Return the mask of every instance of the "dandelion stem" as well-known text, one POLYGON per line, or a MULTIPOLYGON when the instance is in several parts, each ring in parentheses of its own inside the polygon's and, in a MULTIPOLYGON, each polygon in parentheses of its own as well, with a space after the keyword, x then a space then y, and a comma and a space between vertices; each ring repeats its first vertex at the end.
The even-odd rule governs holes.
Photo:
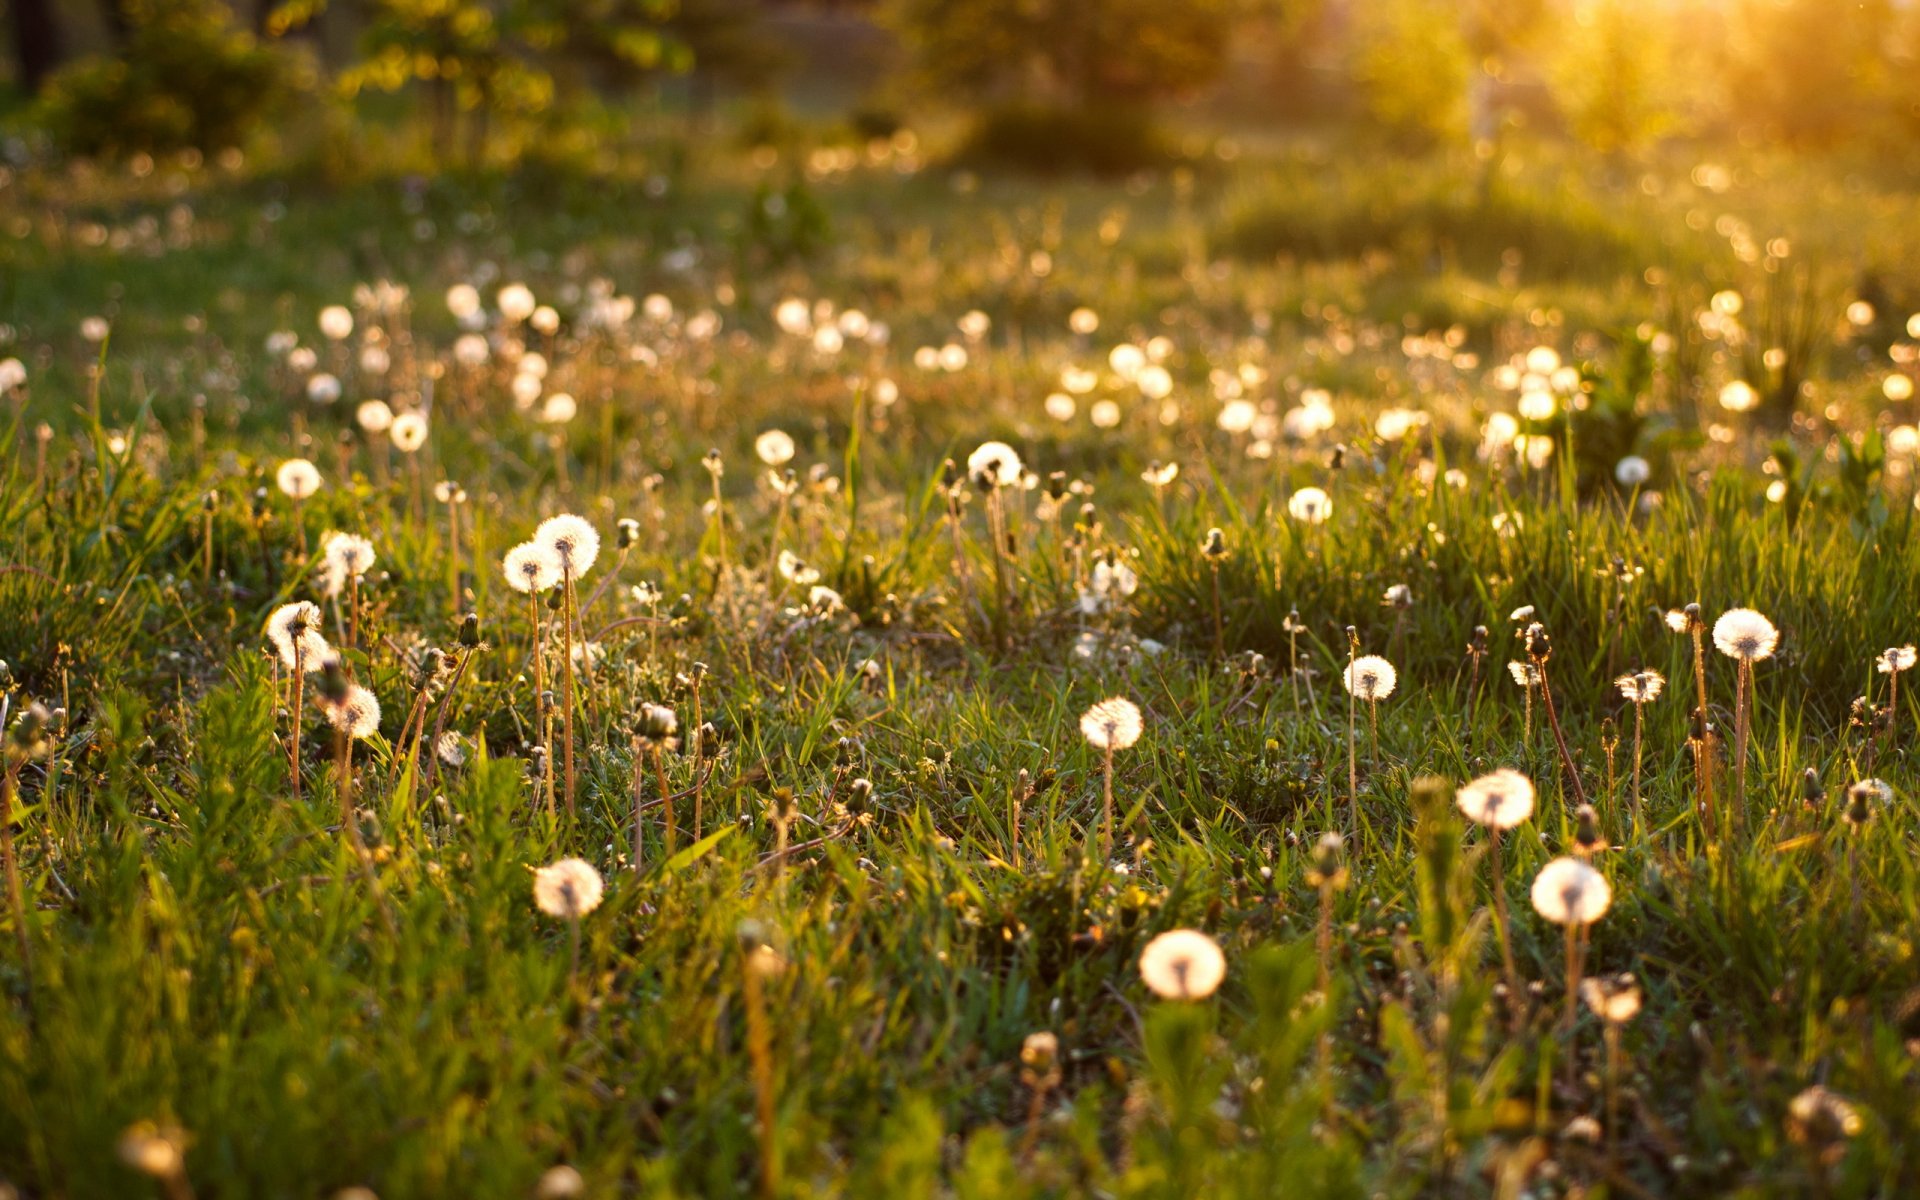
POLYGON ((576 634, 575 625, 576 592, 570 564, 563 573, 563 594, 562 601, 565 645, 563 651, 564 699, 563 703, 565 791, 566 808, 570 822, 576 819, 576 784, 574 734, 575 674, 573 661, 576 634))
POLYGON ((17 770, 16 763, 8 762, 0 777, 0 857, 3 861, 10 915, 20 950, 22 966, 30 990, 32 978, 32 955, 26 920, 26 911, 22 886, 19 874, 13 832, 12 802, 17 770))
POLYGON ((302 783, 300 763, 300 741, 303 718, 305 663, 304 634, 296 632, 294 639, 294 655, 295 659, 292 684, 292 717, 289 735, 289 762, 291 789, 294 802, 298 805, 302 798, 302 783))
POLYGON ((747 1014, 747 1040, 754 1077, 760 1154, 758 1181, 761 1200, 770 1200, 779 1193, 779 1169, 771 1033, 766 1016, 762 980, 750 956, 745 964, 744 986, 747 1014))
POLYGON ((1642 764, 1643 703, 1636 701, 1634 706, 1635 716, 1631 794, 1631 800, 1635 835, 1639 835, 1642 809, 1640 783, 1640 776, 1642 764))
POLYGON ((1750 722, 1749 705, 1751 662, 1743 658, 1738 660, 1736 669, 1735 794, 1730 823, 1731 831, 1743 832, 1745 827, 1747 756, 1750 722))
POLYGON ((657 790, 663 801, 665 821, 665 849, 668 857, 675 853, 677 846, 677 831, 675 812, 667 782, 663 744, 656 738, 652 748, 652 760, 655 772, 657 790))
POLYGON ((1103 770, 1104 792, 1104 814, 1101 843, 1102 861, 1106 861, 1111 856, 1114 830, 1114 814, 1112 781, 1113 771, 1114 749, 1110 735, 1104 748, 1103 770))
POLYGON ((1506 876, 1502 865, 1500 832, 1492 829, 1490 850, 1492 882, 1496 924, 1508 989, 1511 1009, 1517 1021, 1525 999, 1511 945, 1509 914, 1506 895, 1506 876))
POLYGON ((1577 805, 1584 805, 1588 802, 1577 766, 1574 761, 1564 735, 1553 700, 1544 661, 1538 661, 1538 667, 1542 697, 1556 745, 1564 770, 1573 788, 1577 805))

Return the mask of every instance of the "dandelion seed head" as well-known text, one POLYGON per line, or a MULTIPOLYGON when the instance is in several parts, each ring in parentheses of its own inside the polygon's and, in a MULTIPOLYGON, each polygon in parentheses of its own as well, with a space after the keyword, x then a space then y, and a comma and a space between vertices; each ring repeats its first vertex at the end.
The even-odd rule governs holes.
POLYGON ((1531 901, 1538 915, 1556 924, 1582 926, 1591 924, 1604 915, 1610 906, 1612 897, 1611 887, 1601 873, 1577 857, 1562 857, 1549 862, 1537 875, 1531 887, 1531 901))
POLYGON ((1468 819, 1494 830, 1503 831, 1517 827, 1531 816, 1535 803, 1535 790, 1530 780, 1518 771, 1510 768, 1501 768, 1474 779, 1456 791, 1456 805, 1468 819))
POLYGON ((1010 445, 1000 441, 987 441, 978 446, 967 458, 967 472, 970 478, 992 487, 1010 487, 1020 483, 1024 472, 1024 465, 1019 455, 1010 445))
POLYGON ((1616 482, 1623 487, 1637 487, 1646 483, 1651 478, 1651 466, 1645 458, 1635 455, 1629 455, 1622 458, 1616 463, 1614 471, 1616 482))
POLYGON ((302 601, 278 606, 270 615, 265 626, 266 637, 286 668, 315 674, 332 651, 320 631, 323 621, 322 612, 315 604, 302 601))
POLYGON ((1317 525, 1325 522, 1331 516, 1332 502, 1327 492, 1317 487, 1305 487, 1293 492, 1288 501, 1288 512, 1293 519, 1307 525, 1317 525))
POLYGON ((1369 655, 1359 657, 1349 664, 1343 674, 1343 683, 1350 694, 1361 700, 1376 701, 1388 698, 1397 687, 1397 671, 1384 657, 1369 655))
POLYGON ((1212 995, 1224 978, 1226 967, 1224 954, 1213 938, 1197 930, 1179 929, 1165 932, 1152 939, 1141 952, 1139 968, 1143 981, 1157 995, 1170 1000, 1200 1000, 1212 995))
POLYGON ((1141 711, 1132 701, 1123 697, 1113 697, 1095 703, 1081 717, 1080 728, 1088 743, 1099 750, 1120 750, 1132 747, 1142 734, 1144 725, 1141 711))
POLYGON ((562 514, 543 521, 536 530, 532 541, 547 548, 559 564, 563 573, 577 581, 593 567, 600 548, 600 538, 593 525, 584 518, 571 514, 562 514))
POLYGON ((774 467, 781 466, 789 462, 794 456, 796 448, 793 438, 782 430, 771 429, 759 435, 755 442, 755 450, 757 455, 764 464, 774 467))
POLYGON ((1765 616, 1751 609, 1737 608, 1723 613, 1715 622, 1712 633, 1714 645, 1724 655, 1747 662, 1763 660, 1771 656, 1777 647, 1779 638, 1778 630, 1765 616))
POLYGON ((534 874, 534 896, 537 907, 547 915, 572 920, 585 916, 599 906, 604 896, 604 884, 598 871, 590 864, 580 858, 564 858, 549 866, 538 868, 534 874))
POLYGON ((1662 694, 1665 684, 1664 676, 1656 670, 1645 669, 1620 675, 1614 682, 1621 696, 1637 705, 1652 702, 1662 694))
POLYGON ((1879 672, 1885 674, 1896 674, 1911 669, 1920 658, 1913 644, 1885 649, 1876 660, 1876 667, 1879 672))
POLYGON ((276 472, 276 484, 281 492, 294 500, 303 500, 314 494, 320 488, 322 480, 319 472, 312 462, 303 458, 293 458, 281 463, 276 472))
POLYGON ((542 593, 558 585, 562 578, 562 566, 558 555, 547 545, 529 541, 514 547, 503 557, 503 572, 510 587, 521 593, 542 593))
POLYGON ((396 416, 389 431, 389 436, 395 448, 405 454, 415 453, 424 446, 429 430, 428 421, 424 414, 417 412, 405 412, 396 416))
POLYGON ((1635 977, 1629 972, 1618 975, 1591 977, 1581 981, 1580 996, 1591 1011, 1610 1024, 1621 1025, 1631 1021, 1641 1011, 1643 996, 1635 977))
POLYGON ((331 726, 353 740, 363 740, 378 732, 381 717, 381 707, 376 696, 364 686, 349 685, 342 699, 325 703, 326 718, 331 726))

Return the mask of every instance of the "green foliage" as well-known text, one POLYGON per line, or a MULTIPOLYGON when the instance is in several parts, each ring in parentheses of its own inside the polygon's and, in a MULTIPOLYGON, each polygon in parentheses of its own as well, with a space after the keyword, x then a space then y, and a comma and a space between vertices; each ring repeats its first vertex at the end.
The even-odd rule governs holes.
POLYGON ((977 119, 960 154, 962 160, 1038 173, 1082 172, 1100 175, 1117 175, 1168 164, 1177 157, 1145 107, 1126 103, 1079 109, 1067 109, 1030 105, 996 105, 986 110, 977 119))
POLYGON ((1363 94, 1369 119, 1392 138, 1405 145, 1422 146, 1459 141, 1468 131, 1467 91, 1475 69, 1456 6, 1431 0, 1382 0, 1361 10, 1351 74, 1363 94))
POLYGON ((1023 101, 1086 108, 1115 101, 1138 102, 1184 93, 1213 81, 1225 66, 1240 0, 1203 0, 1172 6, 1141 0, 1043 0, 893 0, 888 19, 902 35, 918 71, 937 89, 980 100, 1008 94, 1023 101))
POLYGON ((212 0, 131 0, 123 5, 131 28, 124 49, 110 57, 87 57, 65 67, 49 79, 36 114, 60 146, 70 154, 124 157, 136 153, 167 154, 189 149, 211 152, 241 145, 287 110, 314 85, 307 65, 297 57, 263 44, 234 25, 230 7, 212 0))

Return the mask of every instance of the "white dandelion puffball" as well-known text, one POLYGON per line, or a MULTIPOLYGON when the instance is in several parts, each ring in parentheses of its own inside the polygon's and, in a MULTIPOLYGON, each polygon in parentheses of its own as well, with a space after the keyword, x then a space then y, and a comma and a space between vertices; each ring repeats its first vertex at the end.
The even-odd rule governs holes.
POLYGON ((1200 1000, 1212 995, 1223 979, 1226 971, 1225 956, 1214 939, 1197 930, 1179 929, 1162 933, 1151 940, 1142 951, 1139 968, 1143 981, 1157 995, 1169 1000, 1200 1000))
POLYGON ((318 325, 324 336, 335 341, 343 340, 351 334, 354 327, 354 319, 351 313, 345 306, 333 305, 321 309, 318 318, 318 325))
POLYGON ((411 454, 419 450, 425 443, 428 432, 428 419, 422 414, 415 411, 400 414, 394 418, 389 433, 390 439, 395 448, 403 453, 411 454))
POLYGON ((1612 891, 1604 876, 1582 860, 1563 856, 1548 863, 1535 878, 1531 888, 1531 902, 1541 916, 1556 924, 1582 926, 1592 924, 1606 913, 1611 903, 1612 891))
POLYGON ((560 560, 550 547, 531 541, 519 545, 508 551, 503 560, 503 572, 510 587, 521 593, 538 593, 550 590, 562 581, 562 569, 560 560))
POLYGON ((1124 697, 1113 697, 1094 704, 1081 717, 1080 728, 1087 741, 1095 748, 1109 750, 1128 749, 1137 742, 1143 731, 1143 717, 1137 705, 1124 697))
POLYGON ((587 519, 571 514, 562 514, 543 521, 536 530, 532 541, 547 548, 559 563, 563 573, 577 580, 591 569, 599 553, 600 541, 598 533, 587 519))
POLYGON ((1620 459, 1616 464, 1614 472, 1617 483, 1624 487, 1635 487, 1645 484, 1651 476, 1651 466, 1645 458, 1635 455, 1629 455, 1620 459))
POLYGON ((445 303, 449 313, 459 320, 464 321, 470 319, 481 311, 481 299, 477 288, 468 283, 459 283, 449 287, 445 295, 445 303))
POLYGON ((1317 487, 1306 487, 1294 492, 1288 502, 1288 512, 1293 519, 1309 525, 1317 525, 1327 520, 1331 516, 1332 503, 1329 494, 1317 487))
POLYGON ((993 485, 1004 487, 1018 485, 1024 473, 1024 464, 1016 451, 1004 442, 989 441, 982 444, 969 455, 967 465, 969 477, 984 478, 993 485))
POLYGON ((265 626, 266 637, 287 669, 316 674, 332 650, 320 631, 324 619, 321 610, 311 602, 294 602, 277 607, 270 615, 265 626))
POLYGON ((1494 830, 1503 831, 1516 827, 1531 817, 1535 803, 1535 789, 1527 777, 1512 768, 1500 768, 1470 781, 1456 792, 1456 803, 1462 813, 1470 820, 1494 830))
POLYGON ((370 399, 358 405, 355 412, 355 420, 362 430, 371 434, 386 432, 393 423, 394 415, 390 406, 384 400, 370 399))
POLYGON ((791 436, 778 429, 771 429, 759 435, 755 442, 755 452, 763 463, 769 466, 782 466, 794 457, 796 446, 791 436))
POLYGON ((548 915, 569 919, 576 919, 590 913, 601 903, 604 893, 604 884, 598 871, 590 864, 579 858, 566 858, 534 871, 534 895, 537 906, 548 915))
POLYGON ((1657 699, 1663 692, 1665 684, 1664 676, 1660 672, 1649 669, 1620 675, 1615 681, 1615 685, 1622 697, 1636 704, 1645 704, 1657 699))
POLYGON ((1748 383, 1743 380, 1735 380, 1724 385, 1718 394, 1718 402, 1724 410, 1734 413, 1743 413, 1751 411, 1758 406, 1760 399, 1758 392, 1748 383))
POLYGON ((532 291, 526 285, 515 282, 502 287, 496 294, 496 304, 502 316, 511 322, 521 322, 530 317, 537 306, 537 301, 532 291))
POLYGON ((1353 696, 1361 700, 1376 701, 1388 698, 1397 687, 1397 672, 1393 665, 1381 656, 1360 656, 1347 666, 1343 676, 1344 685, 1353 696))
POLYGON ((365 576, 377 560, 376 552, 371 542, 363 536, 334 531, 325 538, 322 551, 324 574, 336 585, 351 579, 357 580, 365 576))
POLYGON ((315 404, 329 405, 339 400, 343 391, 343 386, 337 377, 329 373, 319 373, 310 377, 306 386, 306 392, 309 400, 315 404))
POLYGON ((327 721, 337 730, 342 731, 349 739, 360 740, 370 737, 378 731, 381 718, 381 706, 373 693, 364 687, 357 685, 350 685, 344 698, 338 702, 326 704, 327 721))
POLYGON ((1720 652, 1730 657, 1748 662, 1766 659, 1774 653, 1779 641, 1779 632, 1765 616, 1751 609, 1737 608, 1723 613, 1714 624, 1712 634, 1714 644, 1720 652))
POLYGON ((295 500, 304 500, 318 491, 322 481, 318 469, 308 459, 297 458, 284 461, 276 471, 276 484, 284 494, 295 500))
POLYGON ((1914 645, 1910 644, 1884 650, 1876 660, 1877 671, 1884 674, 1896 674, 1911 669, 1920 657, 1914 645))

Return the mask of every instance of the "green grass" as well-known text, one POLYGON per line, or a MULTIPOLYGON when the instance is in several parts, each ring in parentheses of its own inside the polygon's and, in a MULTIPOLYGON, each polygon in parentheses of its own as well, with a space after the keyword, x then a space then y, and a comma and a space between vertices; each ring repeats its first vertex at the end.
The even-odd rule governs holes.
POLYGON ((1484 210, 1459 165, 1339 166, 1293 151, 1113 184, 858 167, 791 193, 825 222, 808 235, 751 209, 793 179, 709 146, 680 169, 664 144, 608 177, 73 176, 28 170, 0 187, 0 355, 23 359, 0 476, 0 650, 10 719, 36 700, 54 711, 47 741, 11 758, 24 917, 0 915, 0 1182, 29 1197, 202 1196, 531 1196, 546 1169, 570 1163, 596 1195, 1125 1196, 1908 1195, 1920 1183, 1914 686, 1878 732, 1848 724, 1854 697, 1890 698, 1873 656, 1916 635, 1912 460, 1883 455, 1877 433, 1914 417, 1879 395, 1888 345, 1920 294, 1891 215, 1901 194, 1753 164, 1725 197, 1662 170, 1649 197, 1519 152, 1484 210), (282 327, 331 362, 314 317, 379 277, 411 284, 410 356, 446 364, 456 329, 441 294, 452 282, 524 279, 563 316, 546 384, 580 400, 563 439, 514 407, 501 365, 436 381, 432 434, 417 463, 349 431, 366 383, 319 407, 263 346, 282 327), (1711 404, 1742 356, 1697 334, 1708 295, 1739 286, 1756 327, 1782 298, 1686 214, 1734 212, 1820 268, 1812 303, 1839 306, 1872 271, 1884 311, 1864 330, 1824 306, 1798 422, 1770 427, 1711 404), (500 555, 559 511, 588 517, 607 541, 581 592, 599 648, 576 715, 577 814, 550 812, 532 751, 539 738, 526 602, 503 586, 500 555), (1615 901, 1587 938, 1586 971, 1637 975, 1645 1011, 1621 1029, 1616 1091, 1593 1014, 1562 1030, 1563 940, 1527 903, 1534 875, 1572 847, 1578 818, 1542 706, 1508 678, 1521 605, 1551 630, 1554 708, 1609 847, 1597 856, 1615 901), (298 802, 288 774, 289 697, 260 632, 277 604, 320 600, 330 641, 346 622, 320 594, 317 547, 336 528, 374 541, 349 668, 386 714, 351 756, 363 865, 343 828, 334 743, 305 688, 298 802), (1734 671, 1708 646, 1718 805, 1710 835, 1688 746, 1692 651, 1660 614, 1688 602, 1765 611, 1784 638, 1757 670, 1745 824, 1731 821, 1734 671), (1515 408, 1492 369, 1541 343, 1559 349, 1585 400, 1531 427, 1556 445, 1541 470, 1476 455, 1487 415, 1515 408), (402 734, 425 648, 451 649, 469 608, 485 642, 444 707, 466 756, 426 781, 402 734), (1211 933, 1229 962, 1219 994, 1191 1005, 1154 998, 1136 968, 1152 935, 1183 926, 1211 933), (1503 842, 1499 881, 1451 786, 1503 764, 1536 781, 1539 809, 1503 842), (1335 427, 1301 441, 1220 430, 1218 380, 1241 369, 1275 418, 1312 386, 1332 392, 1335 427), (651 807, 634 871, 635 713, 643 701, 674 706, 687 739, 664 759, 679 839, 651 807), (985 496, 963 483, 951 510, 941 468, 990 437, 1014 444, 1040 485, 1004 492, 1008 553, 995 564, 985 496), (820 356, 773 324, 786 295, 859 309, 892 327, 890 343, 820 356), (1147 732, 1115 758, 1116 855, 1099 861, 1103 766, 1077 721, 1109 694, 1138 702, 1147 732), (572 968, 568 927, 534 908, 531 870, 574 855, 607 879, 572 968), (1348 793, 1347 630, 1399 669, 1395 694, 1355 717, 1357 794, 1348 793), (673 300, 676 317, 608 334, 584 321, 591 280, 673 300), (1646 715, 1643 813, 1627 804, 1633 714, 1609 680, 1644 665, 1670 681, 1646 715), (1829 1146, 1790 1137, 1789 1103, 1816 1082, 1850 1102, 1860 1127, 1829 1146), (186 1147, 180 1175, 143 1179, 116 1148, 139 1121, 160 1122, 186 1147), (1108 347, 1167 338, 1168 405, 1111 376, 1108 347), (751 448, 769 427, 794 436, 800 491, 782 508, 751 448), (960 371, 916 368, 976 307, 993 320, 960 371), (1135 571, 1139 589, 1090 614, 1076 600, 1103 555, 1135 571), (1490 887, 1505 889, 1524 1002, 1502 995, 1490 887), (777 548, 796 553, 845 601, 824 613, 772 568, 777 548), (296 452, 314 459, 327 486, 296 512, 272 476, 296 452), (1102 371, 1069 423, 1042 411, 1067 365, 1102 371), (1802 463, 1787 504, 1768 503, 1764 458, 1778 436, 1802 463), (1858 833, 1844 819, 1848 784, 1875 775, 1894 790, 1858 833), (1290 520, 1287 497, 1310 484, 1334 497, 1325 526, 1290 520), (1317 887, 1315 844, 1342 832, 1346 886, 1317 887), (726 461, 724 537, 705 513, 710 446, 726 461), (1381 442, 1373 418, 1399 406, 1429 419, 1406 441, 1381 442), (1058 1080, 1021 1063, 1024 1038, 1058 1035, 1058 1080), (744 972, 761 944, 785 963, 755 1003, 744 972), (433 482, 466 486, 457 551, 433 482), (1053 470, 1083 485, 1051 517, 1043 502, 1053 470), (1624 454, 1650 461, 1645 489, 1613 482, 1624 454), (1151 461, 1181 465, 1162 496, 1140 479, 1151 461), (79 333, 92 314, 112 319, 104 351, 79 333), (1092 337, 1066 331, 1081 304, 1101 314, 1092 337), (695 339, 685 321, 711 308, 720 332, 695 339), (692 753, 696 703, 715 754, 692 753))

